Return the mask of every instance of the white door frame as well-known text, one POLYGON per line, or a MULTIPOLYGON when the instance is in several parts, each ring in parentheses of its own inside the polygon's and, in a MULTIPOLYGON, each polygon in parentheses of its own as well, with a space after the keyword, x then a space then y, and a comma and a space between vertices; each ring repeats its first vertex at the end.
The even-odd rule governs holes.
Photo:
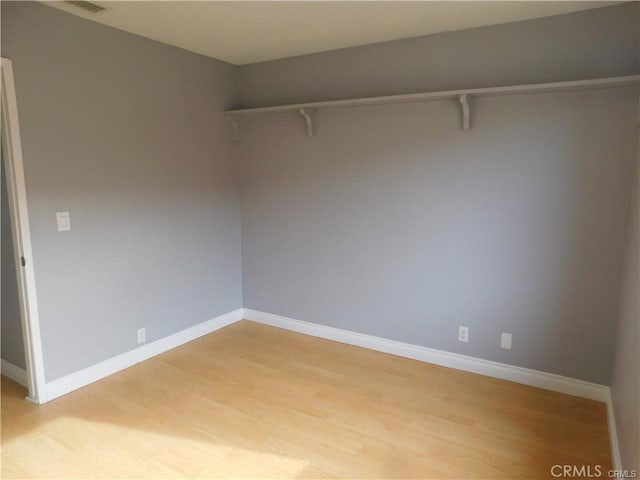
POLYGON ((12 64, 9 59, 1 58, 1 98, 3 123, 2 128, 2 139, 9 205, 15 254, 19 296, 29 394, 27 400, 36 403, 46 402, 46 388, 35 280, 25 181, 15 88, 12 64))

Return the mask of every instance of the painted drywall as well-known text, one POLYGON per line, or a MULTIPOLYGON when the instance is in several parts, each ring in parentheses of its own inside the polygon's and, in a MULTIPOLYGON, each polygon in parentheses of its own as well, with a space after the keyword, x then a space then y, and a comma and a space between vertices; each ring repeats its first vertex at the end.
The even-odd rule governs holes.
POLYGON ((146 327, 149 342, 241 307, 240 214, 234 144, 222 111, 234 103, 236 67, 88 21, 35 2, 2 2, 2 55, 13 61, 21 130, 46 378, 50 381, 137 347, 136 329, 146 327), (70 211, 72 231, 59 233, 56 229, 56 211, 70 211))
POLYGON ((583 79, 640 73, 638 60, 639 2, 633 2, 583 12, 514 23, 425 36, 241 66, 239 70, 240 105, 245 107, 430 91, 583 79))
MULTIPOLYGON (((633 127, 637 93, 631 90, 599 91, 476 100, 472 132, 461 133, 455 101, 320 112, 318 138, 306 138, 295 115, 274 115, 243 121, 240 151, 243 175, 245 307, 605 383, 611 368, 616 303, 620 286, 631 180, 629 156, 637 134, 633 127), (496 349, 500 330, 514 333, 513 351, 496 349), (471 326, 470 344, 462 345, 454 341, 458 323, 471 326)), ((86 21, 32 2, 3 2, 2 7, 2 55, 13 59, 18 93, 47 381, 135 348, 135 329, 145 326, 149 342, 243 305, 238 182, 230 133, 220 111, 239 104, 236 84, 246 105, 344 97, 638 73, 637 22, 629 21, 639 5, 629 4, 567 16, 356 48, 238 68, 86 21), (71 210, 72 232, 59 233, 54 229, 57 210, 71 210)))
POLYGON ((243 120, 240 153, 242 176, 244 306, 293 318, 606 384, 610 373, 637 138, 635 123, 638 88, 621 89, 485 98, 474 101, 472 131, 465 132, 460 129, 459 109, 454 100, 400 105, 323 110, 318 113, 317 137, 306 137, 301 119, 292 113, 272 114, 243 120), (499 349, 500 332, 513 333, 513 350, 499 349), (469 344, 456 342, 459 324, 470 327, 469 344))
POLYGON ((0 261, 1 271, 0 287, 1 309, 0 314, 1 358, 21 368, 25 368, 25 357, 17 283, 15 257, 13 247, 13 243, 4 164, 3 155, 0 159, 1 178, 0 183, 1 194, 0 201, 0 213, 1 235, 0 242, 1 257, 0 261))
MULTIPOLYGON (((626 265, 617 336, 611 385, 611 391, 614 408, 622 464, 624 469, 640 471, 640 227, 639 223, 640 213, 640 172, 636 172, 636 190, 634 199, 626 261, 626 265)), ((640 164, 640 141, 638 147, 638 161, 640 164)))
MULTIPOLYGON (((635 124, 638 89, 631 89, 473 99, 472 132, 460 131, 459 105, 452 101, 318 111, 316 138, 305 137, 302 119, 290 112, 242 119, 240 149, 242 176, 244 307, 606 384, 610 378, 637 134, 635 124), (513 350, 501 350, 498 342, 502 331, 513 333, 513 350), (470 327, 470 343, 456 342, 458 324, 470 327)), ((239 67, 241 106, 259 106, 290 102, 640 74, 638 2, 561 16, 333 51, 239 67)))

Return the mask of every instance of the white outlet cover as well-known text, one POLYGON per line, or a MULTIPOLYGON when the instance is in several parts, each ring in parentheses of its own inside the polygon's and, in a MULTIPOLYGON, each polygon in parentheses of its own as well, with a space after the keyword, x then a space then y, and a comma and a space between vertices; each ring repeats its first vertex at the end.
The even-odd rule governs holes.
POLYGON ((501 348, 505 349, 510 350, 512 346, 512 334, 503 332, 501 335, 501 340, 500 344, 501 348))
POLYGON ((144 343, 146 340, 146 330, 145 328, 141 328, 137 330, 137 337, 138 343, 144 343))
POLYGON ((469 331, 468 327, 463 326, 459 326, 458 341, 463 342, 468 342, 468 339, 469 331))

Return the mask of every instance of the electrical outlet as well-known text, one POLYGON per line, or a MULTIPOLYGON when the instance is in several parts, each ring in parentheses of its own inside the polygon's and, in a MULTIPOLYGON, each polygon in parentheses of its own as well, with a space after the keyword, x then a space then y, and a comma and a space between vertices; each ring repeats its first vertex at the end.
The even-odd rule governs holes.
POLYGON ((138 344, 143 343, 146 341, 146 329, 144 328, 139 328, 137 331, 137 338, 138 344))
POLYGON ((459 326, 458 341, 463 342, 468 342, 468 339, 469 331, 468 327, 463 326, 459 326))
POLYGON ((501 336, 501 340, 500 344, 501 348, 505 349, 510 350, 512 345, 512 335, 513 334, 509 333, 502 332, 501 336))

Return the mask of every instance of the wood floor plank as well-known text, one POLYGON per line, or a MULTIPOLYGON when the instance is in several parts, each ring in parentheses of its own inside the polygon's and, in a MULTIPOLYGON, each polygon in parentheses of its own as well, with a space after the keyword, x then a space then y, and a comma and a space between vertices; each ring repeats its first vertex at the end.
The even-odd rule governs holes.
POLYGON ((606 408, 601 403, 359 348, 244 321, 220 330, 41 406, 24 402, 25 389, 2 376, 2 478, 233 478, 500 479, 550 479, 553 464, 601 465, 604 472, 610 468, 606 408))

